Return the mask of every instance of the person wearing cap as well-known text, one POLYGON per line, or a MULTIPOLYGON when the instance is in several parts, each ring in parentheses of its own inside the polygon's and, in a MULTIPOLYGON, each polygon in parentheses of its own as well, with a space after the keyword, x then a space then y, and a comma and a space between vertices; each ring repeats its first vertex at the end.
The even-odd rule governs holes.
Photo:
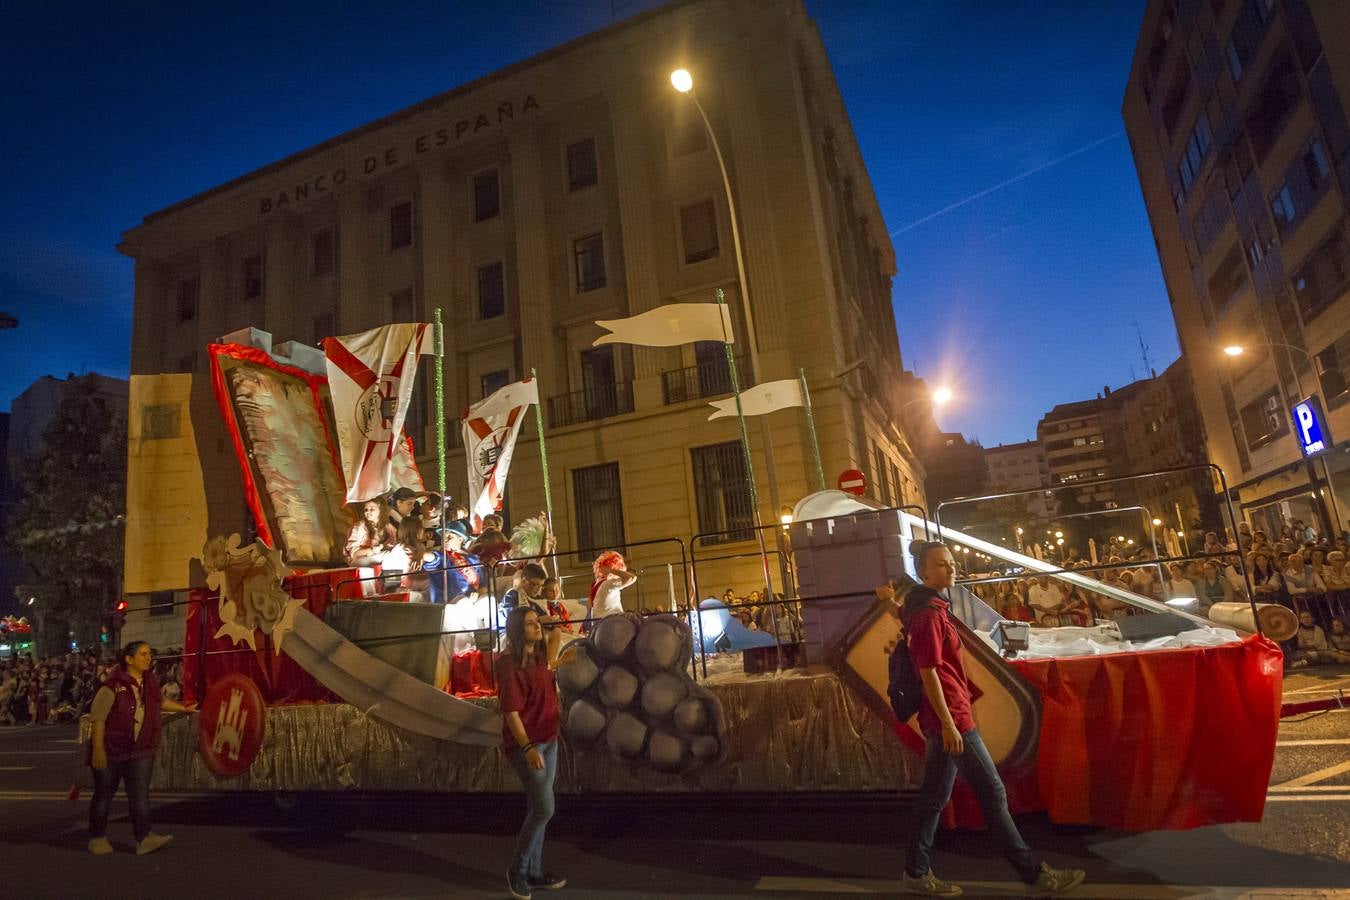
POLYGON ((390 495, 389 512, 390 521, 397 527, 405 516, 412 515, 416 506, 416 499, 418 494, 408 487, 400 487, 390 495))
POLYGON ((441 549, 432 551, 424 565, 424 570, 430 576, 430 598, 432 603, 454 602, 462 597, 477 593, 482 580, 481 564, 479 558, 465 550, 469 537, 467 525, 461 521, 452 521, 441 529, 441 549), (442 576, 441 569, 447 570, 442 576))

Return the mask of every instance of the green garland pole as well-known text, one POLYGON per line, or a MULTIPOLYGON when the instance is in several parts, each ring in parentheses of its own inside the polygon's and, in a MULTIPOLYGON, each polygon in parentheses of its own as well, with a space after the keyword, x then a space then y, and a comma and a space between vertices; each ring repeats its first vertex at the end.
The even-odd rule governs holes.
MULTIPOLYGON (((758 503, 758 495, 746 422, 743 411, 739 381, 731 335, 725 335, 729 339, 723 343, 728 364, 730 381, 735 401, 745 468, 749 489, 754 529, 760 552, 766 592, 765 599, 769 604, 775 630, 775 645, 777 652, 777 665, 780 670, 783 666, 782 650, 777 638, 776 606, 772 605, 775 599, 758 503)), ((719 306, 726 306, 724 290, 719 287, 715 292, 719 306)))
POLYGON ((819 488, 822 492, 827 489, 821 453, 818 441, 809 389, 804 369, 799 367, 799 379, 807 423, 818 477, 819 488))
MULTIPOLYGON (((444 402, 444 360, 443 317, 441 308, 434 309, 433 329, 434 383, 435 430, 437 459, 437 485, 441 500, 441 522, 443 527, 447 525, 445 512, 448 505, 447 496, 447 471, 444 402)), ((448 560, 443 558, 440 575, 442 582, 442 597, 448 597, 448 560)))
POLYGON ((433 344, 434 366, 434 401, 436 420, 436 443, 438 470, 437 483, 440 494, 444 499, 447 488, 447 472, 444 403, 444 352, 442 311, 439 307, 434 310, 433 344))
MULTIPOLYGON (((542 394, 539 394, 540 400, 534 404, 536 427, 538 437, 541 462, 546 513, 548 521, 548 532, 552 533, 554 521, 550 479, 542 413, 542 394)), ((532 367, 530 371, 531 379, 534 383, 538 392, 538 380, 536 368, 532 367)), ((557 575, 557 562, 555 556, 552 560, 555 578, 557 575)))

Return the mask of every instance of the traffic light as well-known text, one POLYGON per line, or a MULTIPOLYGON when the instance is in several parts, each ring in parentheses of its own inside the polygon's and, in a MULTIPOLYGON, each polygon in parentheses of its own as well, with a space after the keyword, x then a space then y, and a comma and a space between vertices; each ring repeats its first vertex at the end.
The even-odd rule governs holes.
POLYGON ((113 611, 110 616, 110 627, 115 634, 119 634, 125 622, 127 612, 129 604, 124 598, 115 602, 113 611))

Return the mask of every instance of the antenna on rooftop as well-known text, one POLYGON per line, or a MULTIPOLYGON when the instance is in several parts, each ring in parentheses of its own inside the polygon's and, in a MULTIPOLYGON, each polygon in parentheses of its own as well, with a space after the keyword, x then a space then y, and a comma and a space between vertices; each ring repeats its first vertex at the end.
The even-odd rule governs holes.
POLYGON ((1142 330, 1137 320, 1134 324, 1135 327, 1144 368, 1147 377, 1152 377, 1153 367, 1148 353, 1149 347, 1144 341, 1142 334, 1142 330))

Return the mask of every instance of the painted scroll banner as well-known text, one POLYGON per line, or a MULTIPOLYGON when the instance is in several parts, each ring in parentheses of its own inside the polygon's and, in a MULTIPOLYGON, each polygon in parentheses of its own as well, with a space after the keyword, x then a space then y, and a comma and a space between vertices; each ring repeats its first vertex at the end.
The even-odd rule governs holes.
POLYGON ((192 374, 131 375, 129 392, 127 510, 124 558, 125 592, 131 594, 180 589, 188 585, 190 561, 199 554, 208 529, 208 512, 202 472, 190 416, 192 374))

